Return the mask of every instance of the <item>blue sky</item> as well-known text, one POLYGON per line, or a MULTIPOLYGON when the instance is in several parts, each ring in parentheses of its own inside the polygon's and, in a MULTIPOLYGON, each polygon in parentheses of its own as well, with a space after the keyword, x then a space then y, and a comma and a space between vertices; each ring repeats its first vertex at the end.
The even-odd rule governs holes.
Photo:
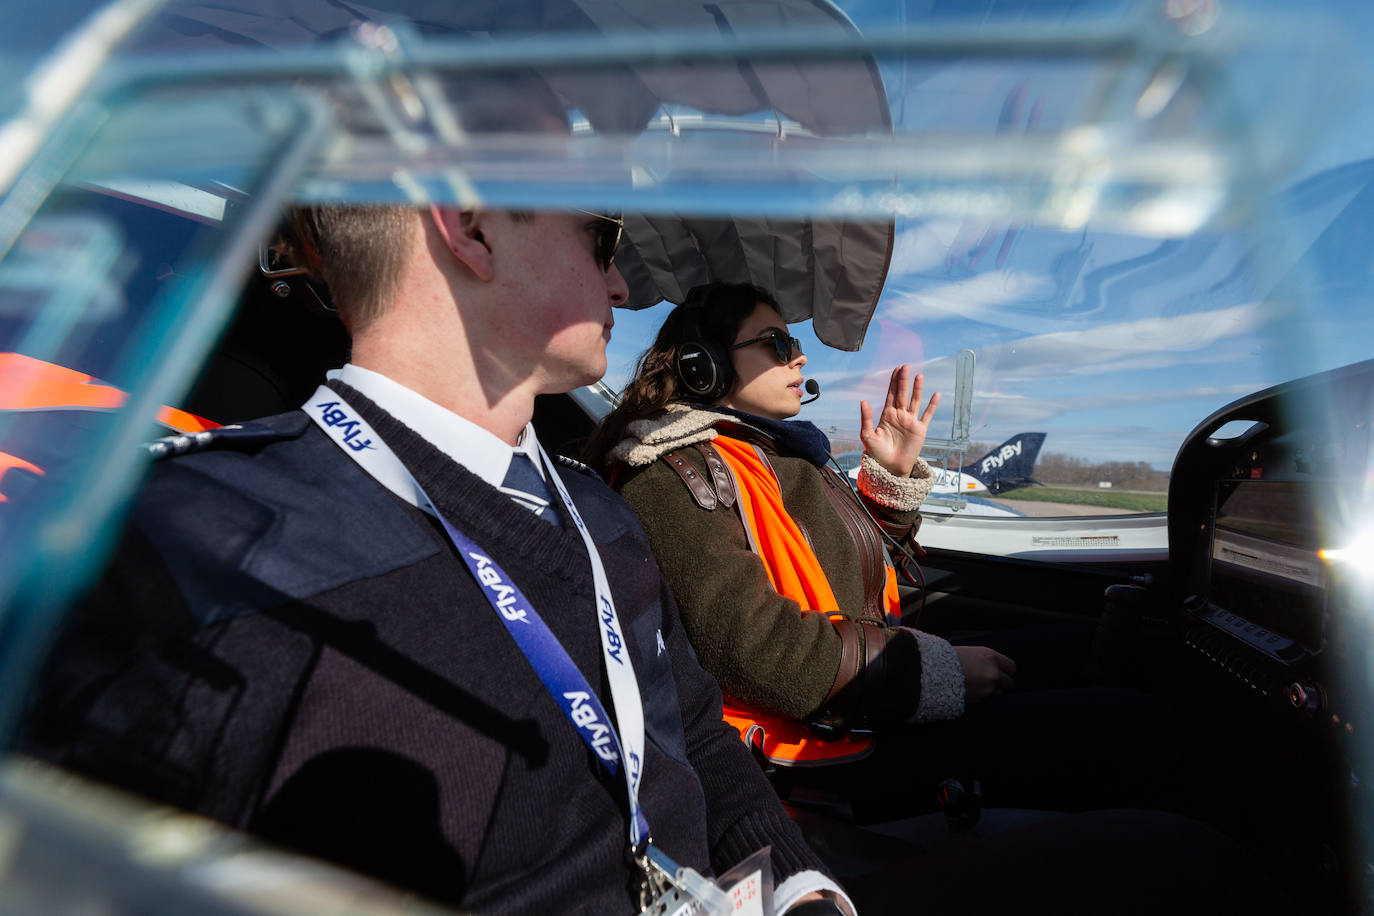
MULTIPOLYGON (((968 347, 977 355, 972 437, 993 442, 1030 429, 1049 432, 1046 449, 1096 460, 1142 460, 1166 469, 1183 438, 1206 415, 1243 394, 1302 375, 1374 356, 1374 256, 1374 64, 1365 49, 1374 43, 1374 4, 1364 0, 1249 0, 839 0, 862 30, 954 20, 992 24, 1113 18, 1130 23, 1160 19, 1161 10, 1197 8, 1217 20, 1198 40, 1253 29, 1244 53, 1229 55, 1208 96, 1217 106, 1188 125, 1225 136, 1237 161, 1256 173, 1246 218, 1175 241, 1126 236, 1092 225, 1073 233, 1005 220, 899 220, 885 289, 862 351, 851 355, 822 346, 803 322, 792 327, 811 359, 806 372, 822 383, 825 395, 802 415, 845 436, 857 430, 859 398, 881 399, 891 367, 906 361, 927 374, 930 388, 951 392, 954 353, 968 347)), ((1095 65, 1057 62, 903 64, 884 61, 881 68, 898 129, 956 128, 991 138, 1001 130, 1053 132, 1076 123, 1092 96, 1095 65)), ((26 62, 23 48, 47 47, 49 36, 92 5, 90 0, 22 1, 0 11, 0 64, 16 69, 26 62)), ((607 382, 618 388, 668 310, 662 307, 618 314, 607 382)), ((935 434, 947 434, 952 414, 948 400, 936 417, 935 434)), ((0 92, 0 113, 15 95, 0 92)))
MULTIPOLYGON (((1213 130, 1221 120, 1244 128, 1227 136, 1234 155, 1260 179, 1243 201, 1244 218, 1180 239, 1143 238, 1088 227, 1071 232, 999 221, 900 220, 884 292, 862 352, 849 355, 823 346, 811 335, 808 322, 792 326, 810 358, 806 373, 823 383, 824 396, 801 415, 845 436, 857 429, 859 397, 881 398, 889 370, 900 361, 914 364, 939 390, 952 390, 952 355, 960 348, 974 349, 977 359, 972 437, 992 442, 1029 429, 1049 432, 1045 448, 1094 460, 1143 460, 1166 469, 1186 434, 1206 415, 1236 398, 1284 380, 1374 356, 1374 311, 1369 302, 1374 231, 1374 170, 1363 162, 1374 157, 1374 74, 1361 48, 1374 33, 1374 11, 1357 1, 1305 4, 1297 26, 1283 5, 1229 3, 1219 11, 1229 27, 1260 22, 1263 39, 1253 53, 1228 58, 1223 78, 1212 88, 1215 111, 1198 118, 1190 130, 1213 130), (1312 34, 1265 45, 1273 38, 1308 31, 1312 34)), ((1008 128, 1051 130, 1072 124, 1082 108, 1091 68, 1040 64, 1008 68, 985 65, 883 69, 899 130, 931 124, 992 132, 1008 128)), ((1086 3, 946 3, 914 0, 903 5, 871 2, 844 4, 861 29, 947 15, 946 6, 985 19, 1077 16, 1153 5, 1086 3)), ((618 315, 607 382, 617 388, 667 312, 665 305, 618 315)), ((952 411, 942 405, 934 434, 948 435, 952 411)))

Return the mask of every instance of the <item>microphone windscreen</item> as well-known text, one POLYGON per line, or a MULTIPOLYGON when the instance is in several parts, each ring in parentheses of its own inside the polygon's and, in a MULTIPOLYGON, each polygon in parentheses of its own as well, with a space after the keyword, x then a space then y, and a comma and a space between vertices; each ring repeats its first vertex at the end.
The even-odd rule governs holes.
POLYGON ((819 393, 820 389, 819 383, 813 379, 808 379, 805 383, 804 388, 808 394, 815 395, 819 393))

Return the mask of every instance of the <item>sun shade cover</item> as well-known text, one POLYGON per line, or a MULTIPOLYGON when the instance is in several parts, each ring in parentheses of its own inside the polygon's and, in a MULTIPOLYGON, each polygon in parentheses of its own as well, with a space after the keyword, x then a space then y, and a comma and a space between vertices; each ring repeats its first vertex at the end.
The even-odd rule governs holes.
MULTIPOLYGON (((648 41, 673 30, 730 36, 767 30, 804 30, 820 35, 854 35, 854 26, 826 0, 776 0, 764 3, 666 4, 662 2, 542 0, 519 3, 455 3, 450 0, 401 0, 377 4, 332 4, 309 0, 232 0, 218 3, 173 3, 161 12, 137 41, 140 52, 184 53, 213 48, 299 48, 355 38, 358 22, 391 23, 402 41, 410 33, 422 41, 469 40, 476 49, 493 39, 587 34, 648 41)), ((534 67, 572 117, 574 135, 614 136, 667 129, 679 143, 713 144, 725 149, 745 141, 756 158, 759 146, 825 142, 825 138, 891 134, 890 113, 880 77, 872 58, 851 56, 847 59, 797 60, 648 61, 635 65, 534 67), (744 124, 729 118, 758 115, 744 124)), ((883 286, 893 239, 892 220, 861 221, 832 216, 769 219, 738 216, 717 200, 702 214, 630 215, 617 262, 630 288, 628 308, 643 308, 664 299, 680 303, 690 287, 711 280, 754 283, 774 291, 789 322, 813 319, 818 338, 837 349, 859 350, 883 286)), ((525 88, 507 70, 447 92, 462 138, 511 130, 510 111, 523 101, 499 98, 504 90, 517 97, 525 88), (485 98, 480 106, 469 101, 475 94, 485 98)), ((348 87, 334 87, 335 115, 356 136, 395 128, 368 98, 348 99, 348 87)), ((642 171, 619 182, 655 180, 642 171)), ((476 194, 482 193, 480 174, 474 176, 476 194)))

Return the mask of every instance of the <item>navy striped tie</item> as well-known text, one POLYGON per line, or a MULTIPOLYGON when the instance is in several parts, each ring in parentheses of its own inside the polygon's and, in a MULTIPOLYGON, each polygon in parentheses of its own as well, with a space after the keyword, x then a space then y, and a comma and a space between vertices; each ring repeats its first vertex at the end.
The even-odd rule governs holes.
POLYGON ((558 512, 551 504, 553 495, 545 481, 527 455, 517 452, 513 455, 510 465, 500 489, 518 503, 527 508, 540 518, 561 528, 561 519, 558 512))

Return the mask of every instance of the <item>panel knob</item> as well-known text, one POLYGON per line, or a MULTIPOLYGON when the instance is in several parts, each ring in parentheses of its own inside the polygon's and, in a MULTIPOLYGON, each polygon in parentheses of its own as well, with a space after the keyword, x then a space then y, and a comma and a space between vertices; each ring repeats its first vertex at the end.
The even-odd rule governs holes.
POLYGON ((1323 701, 1320 688, 1314 684, 1306 684, 1294 681, 1288 688, 1288 697, 1291 705, 1297 710, 1309 716, 1314 715, 1320 711, 1323 705, 1323 701))

